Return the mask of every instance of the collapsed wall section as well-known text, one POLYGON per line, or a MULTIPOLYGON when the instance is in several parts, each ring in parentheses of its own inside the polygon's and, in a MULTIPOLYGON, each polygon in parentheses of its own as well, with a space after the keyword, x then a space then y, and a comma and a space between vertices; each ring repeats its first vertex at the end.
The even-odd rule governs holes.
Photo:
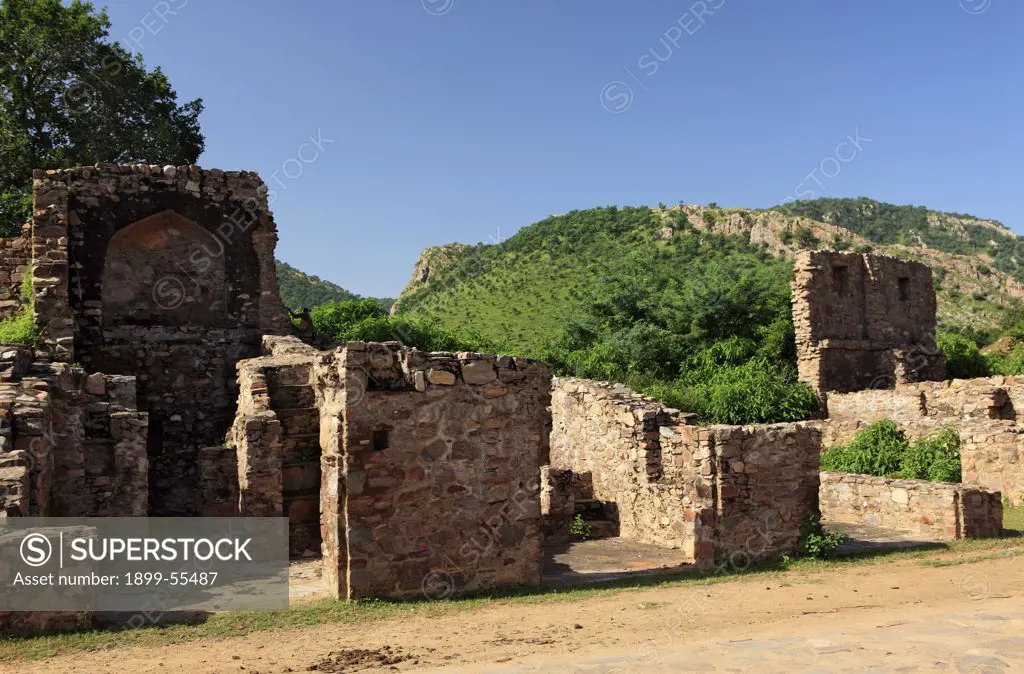
POLYGON ((30 228, 26 226, 21 235, 4 238, 0 238, 0 320, 8 318, 17 313, 21 306, 21 292, 22 282, 31 265, 31 233, 30 228))
MULTIPOLYGON (((316 351, 293 338, 268 338, 264 339, 264 350, 268 355, 240 362, 238 366, 240 395, 238 412, 231 433, 232 443, 237 459, 237 488, 229 484, 218 493, 230 498, 237 492, 239 496, 238 507, 242 516, 265 516, 288 517, 290 527, 290 551, 293 555, 321 552, 320 512, 321 455, 320 436, 320 413, 316 405, 316 392, 311 378, 316 351)), ((211 448, 209 474, 215 477, 223 472, 217 453, 211 448)))
POLYGON ((936 304, 931 269, 922 263, 884 256, 822 251, 801 251, 796 255, 792 297, 800 379, 822 394, 832 391, 844 392, 872 388, 890 388, 897 382, 942 380, 945 375, 945 359, 936 342, 936 304))
POLYGON ((144 516, 147 511, 148 486, 147 415, 135 409, 135 379, 128 377, 86 372, 63 363, 31 362, 31 350, 21 347, 6 347, 0 354, 0 497, 2 508, 9 516, 66 517, 101 516, 144 516))
POLYGON ((805 520, 816 515, 821 431, 815 423, 778 424, 761 426, 695 426, 692 415, 683 415, 629 389, 612 384, 576 379, 555 379, 552 398, 551 468, 585 476, 593 483, 594 497, 602 501, 609 516, 617 518, 621 537, 681 549, 700 564, 742 553, 753 559, 777 556, 795 549, 805 520))

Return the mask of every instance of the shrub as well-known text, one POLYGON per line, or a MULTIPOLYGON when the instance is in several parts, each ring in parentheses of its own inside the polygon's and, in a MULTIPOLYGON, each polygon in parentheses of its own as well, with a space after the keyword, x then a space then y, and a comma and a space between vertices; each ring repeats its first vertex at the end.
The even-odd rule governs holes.
POLYGON ((498 345, 474 333, 457 334, 432 321, 401 316, 391 318, 375 299, 330 302, 312 309, 310 316, 317 334, 322 337, 343 341, 356 341, 379 342, 397 340, 408 346, 427 351, 473 351, 494 352, 499 350, 498 345))
POLYGON ((581 515, 577 514, 572 521, 569 522, 568 527, 568 532, 571 536, 585 540, 590 537, 592 533, 592 529, 590 524, 583 520, 581 515))
POLYGON ((795 232, 795 237, 798 244, 801 248, 816 248, 820 242, 819 238, 815 236, 812 230, 806 227, 800 227, 795 232))
POLYGON ((20 291, 21 301, 21 307, 16 314, 0 322, 0 343, 7 344, 20 344, 32 347, 39 346, 40 336, 34 320, 34 296, 32 282, 32 269, 30 268, 24 273, 20 291))
POLYGON ((812 515, 807 518, 802 526, 798 554, 802 556, 820 559, 829 559, 834 557, 839 546, 849 541, 849 537, 845 533, 825 529, 821 524, 818 516, 812 515))
POLYGON ((903 457, 909 447, 906 436, 893 421, 887 419, 876 423, 858 432, 849 444, 832 446, 821 454, 821 470, 888 477, 898 477, 903 457))
POLYGON ((872 475, 881 477, 928 480, 938 482, 961 482, 960 446, 960 438, 954 427, 945 427, 932 437, 918 439, 913 444, 909 443, 904 433, 890 420, 883 420, 859 431, 849 444, 833 446, 821 454, 821 469, 828 471, 872 475))
POLYGON ((687 372, 684 379, 670 385, 648 387, 645 392, 677 408, 697 413, 701 423, 726 424, 736 425, 804 420, 814 415, 820 407, 820 401, 813 389, 798 381, 788 367, 775 365, 756 358, 738 365, 727 365, 711 362, 687 372))
POLYGON ((937 334, 937 343, 945 355, 947 367, 947 377, 952 378, 970 378, 988 376, 989 370, 988 365, 977 344, 967 336, 954 332, 939 330, 937 334))
POLYGON ((1024 373, 1024 344, 1016 344, 1009 353, 1003 352, 999 352, 983 355, 988 374, 1007 376, 1020 374, 1024 373))
POLYGON ((908 449, 901 460, 900 477, 906 479, 919 479, 940 482, 961 482, 960 438, 955 428, 947 426, 941 429, 934 437, 917 439, 908 449))

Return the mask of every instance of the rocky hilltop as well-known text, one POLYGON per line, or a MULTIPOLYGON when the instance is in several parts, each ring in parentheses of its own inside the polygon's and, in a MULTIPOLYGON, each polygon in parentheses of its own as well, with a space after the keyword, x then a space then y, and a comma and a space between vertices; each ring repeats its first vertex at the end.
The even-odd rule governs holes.
POLYGON ((692 205, 650 207, 649 216, 633 214, 630 226, 608 221, 608 214, 617 209, 594 209, 555 216, 524 228, 510 239, 494 245, 451 244, 425 249, 415 264, 412 278, 393 307, 393 313, 412 312, 436 317, 441 323, 455 329, 470 328, 531 347, 556 332, 573 313, 579 290, 620 259, 652 242, 667 245, 681 229, 737 238, 769 252, 772 256, 788 260, 800 249, 828 249, 879 253, 923 262, 933 268, 942 325, 984 330, 997 330, 1024 298, 1024 269, 1018 265, 1020 237, 997 221, 906 206, 895 206, 866 199, 822 199, 761 210, 692 205))

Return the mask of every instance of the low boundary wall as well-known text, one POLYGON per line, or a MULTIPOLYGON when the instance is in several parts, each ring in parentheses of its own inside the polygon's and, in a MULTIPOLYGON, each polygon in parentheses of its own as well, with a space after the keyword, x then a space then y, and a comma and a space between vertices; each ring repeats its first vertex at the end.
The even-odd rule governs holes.
POLYGON ((999 537, 1002 532, 1002 505, 1000 493, 961 484, 932 482, 920 480, 900 480, 863 475, 823 472, 821 476, 820 505, 823 521, 838 522, 882 527, 916 533, 934 540, 946 541, 967 538, 999 537))

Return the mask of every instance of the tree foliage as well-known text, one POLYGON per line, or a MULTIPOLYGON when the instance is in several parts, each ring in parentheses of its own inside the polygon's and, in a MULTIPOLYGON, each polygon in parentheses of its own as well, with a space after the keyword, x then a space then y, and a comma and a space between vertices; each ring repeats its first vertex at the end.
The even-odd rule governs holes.
POLYGON ((179 105, 176 93, 160 68, 146 70, 142 58, 107 38, 110 22, 107 13, 82 0, 0 0, 0 209, 0 235, 16 234, 28 216, 31 170, 61 168, 105 162, 137 162, 161 164, 194 164, 205 147, 198 120, 203 108, 201 98, 179 105))
POLYGON ((704 422, 740 424, 806 419, 817 410, 819 402, 813 390, 796 380, 795 346, 790 314, 790 266, 736 239, 688 231, 673 237, 671 254, 659 255, 656 247, 642 247, 610 266, 580 298, 580 312, 541 353, 541 358, 554 364, 558 371, 580 377, 622 381, 684 411, 696 412, 704 422))
POLYGON ((404 345, 426 351, 455 351, 495 352, 499 350, 496 344, 476 334, 457 334, 440 326, 434 322, 406 317, 391 317, 376 299, 365 299, 328 302, 313 309, 310 315, 317 336, 343 341, 364 341, 368 342, 401 341, 404 345))

